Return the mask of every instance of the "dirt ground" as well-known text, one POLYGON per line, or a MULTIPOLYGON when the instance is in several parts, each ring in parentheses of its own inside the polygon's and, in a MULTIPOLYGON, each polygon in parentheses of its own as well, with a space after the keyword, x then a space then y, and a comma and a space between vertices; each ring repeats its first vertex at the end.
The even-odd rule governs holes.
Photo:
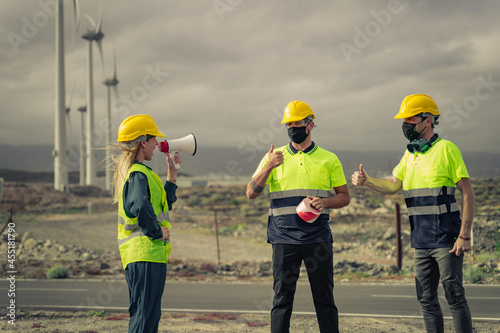
MULTIPOLYGON (((53 240, 60 244, 71 246, 76 245, 105 252, 110 251, 118 255, 116 239, 116 210, 105 210, 101 212, 69 214, 67 212, 60 214, 47 213, 27 214, 15 217, 16 231, 20 236, 29 231, 36 240, 53 240)), ((71 311, 54 311, 35 309, 18 309, 15 326, 9 324, 6 309, 0 309, 0 332, 40 332, 55 333, 72 332, 85 333, 126 332, 128 325, 128 314, 123 312, 115 313, 71 311)), ((270 332, 269 314, 233 313, 178 313, 164 312, 158 332, 270 332)), ((170 260, 205 260, 213 262, 218 259, 216 240, 213 230, 200 228, 196 223, 184 221, 178 215, 171 231, 171 241, 173 248, 170 260)), ((402 333, 416 333, 425 332, 423 320, 419 318, 351 317, 340 314, 339 323, 341 332, 385 333, 389 332, 402 333)), ((271 246, 265 242, 265 228, 247 237, 219 237, 220 255, 221 262, 252 260, 263 261, 271 259, 271 246)), ((316 317, 293 315, 290 332, 319 332, 316 317)), ((500 322, 474 321, 474 332, 487 332, 500 333, 500 322)), ((92 201, 97 208, 99 203, 105 204, 106 198, 80 198, 83 202, 92 201)), ((339 234, 353 227, 347 224, 334 226, 334 234, 339 234)), ((445 320, 445 332, 454 332, 452 320, 445 320)), ((353 244, 344 244, 341 249, 348 254, 347 249, 353 245, 353 251, 359 251, 353 244)), ((22 201, 27 204, 30 198, 27 193, 22 201)), ((266 283, 272 283, 267 276, 266 283)), ((48 202, 57 201, 52 197, 48 202)), ((379 231, 382 236, 385 230, 379 231)), ((407 283, 413 283, 410 278, 407 283)), ((44 204, 43 200, 38 205, 44 204)))
MULTIPOLYGON (((82 312, 70 312, 30 311, 22 310, 18 315, 15 326, 8 324, 7 320, 0 321, 0 330, 9 332, 72 333, 126 332, 128 327, 128 315, 124 313, 107 313, 95 315, 82 312)), ((269 315, 257 314, 192 313, 164 313, 160 321, 159 332, 185 333, 204 332, 223 332, 230 333, 249 332, 262 333, 270 331, 269 315)), ((367 333, 425 333, 422 319, 392 318, 378 318, 348 317, 340 315, 339 322, 339 328, 341 332, 356 333, 360 332, 367 333)), ((309 316, 292 316, 290 332, 314 333, 319 331, 316 318, 309 316)), ((484 333, 488 332, 500 333, 500 323, 482 322, 475 321, 473 329, 473 333, 484 333)), ((445 320, 445 332, 454 332, 452 320, 445 320)))
MULTIPOLYGON (((37 217, 36 222, 29 220, 18 222, 16 230, 20 235, 29 232, 35 239, 42 240, 50 239, 64 245, 79 245, 89 249, 97 249, 116 252, 118 255, 118 248, 116 239, 117 231, 117 213, 113 211, 90 215, 86 214, 51 214, 37 217)), ((217 241, 214 235, 210 235, 199 230, 193 231, 192 223, 178 222, 172 224, 171 235, 172 252, 169 259, 197 259, 213 261, 217 260, 217 241)), ((267 260, 271 258, 271 246, 266 243, 264 237, 259 241, 242 241, 241 239, 228 237, 219 237, 220 257, 221 261, 242 260, 267 260)))
MULTIPOLYGON (((21 234, 28 231, 39 239, 53 239, 62 244, 70 245, 75 244, 91 248, 99 247, 104 250, 117 251, 116 242, 116 212, 105 212, 97 214, 50 215, 40 216, 34 222, 27 218, 16 225, 17 232, 21 234)), ((0 331, 17 332, 78 332, 82 333, 125 332, 128 326, 128 313, 116 313, 53 311, 30 309, 19 309, 14 327, 5 319, 0 322, 0 331)), ((187 313, 166 313, 162 316, 159 332, 269 332, 270 328, 269 314, 187 313)), ((192 225, 188 223, 178 223, 172 231, 172 243, 174 250, 172 257, 180 259, 198 258, 213 261, 217 256, 215 235, 191 230, 192 225)), ((422 318, 387 318, 349 317, 340 315, 340 327, 342 332, 384 333, 388 332, 409 333, 425 332, 422 318)), ((228 237, 220 237, 221 260, 269 260, 271 256, 270 246, 263 241, 249 241, 228 237)), ((319 332, 316 318, 309 316, 294 316, 291 323, 291 332, 319 332)), ((500 322, 492 322, 474 321, 474 332, 491 332, 500 333, 500 322)), ((452 320, 446 320, 446 332, 453 332, 452 320)), ((2 309, 0 313, 6 319, 6 312, 2 309)))

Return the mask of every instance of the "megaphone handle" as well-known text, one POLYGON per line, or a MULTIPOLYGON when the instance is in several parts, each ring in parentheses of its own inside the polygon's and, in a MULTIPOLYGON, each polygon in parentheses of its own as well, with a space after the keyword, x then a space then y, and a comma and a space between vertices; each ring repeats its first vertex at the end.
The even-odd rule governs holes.
POLYGON ((180 164, 175 162, 174 158, 176 153, 177 153, 176 151, 172 151, 170 152, 172 159, 172 161, 174 165, 177 170, 179 169, 181 165, 180 164))

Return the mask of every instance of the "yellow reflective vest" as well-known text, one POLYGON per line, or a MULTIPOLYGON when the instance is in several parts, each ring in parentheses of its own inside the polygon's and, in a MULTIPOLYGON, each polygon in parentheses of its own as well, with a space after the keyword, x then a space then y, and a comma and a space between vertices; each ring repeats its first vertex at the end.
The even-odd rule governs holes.
MULTIPOLYGON (((307 244, 323 242, 333 242, 331 231, 329 224, 330 216, 330 209, 324 209, 316 221, 312 223, 308 223, 302 220, 296 212, 296 208, 305 197, 310 196, 328 198, 334 195, 333 188, 345 185, 346 181, 341 163, 335 154, 319 147, 313 142, 305 151, 298 151, 290 144, 273 150, 283 152, 284 163, 274 168, 266 182, 269 187, 270 204, 267 234, 269 244, 307 244)), ((264 167, 268 161, 270 154, 265 154, 253 176, 254 178, 264 167)))
MULTIPOLYGON (((167 263, 169 255, 171 251, 171 245, 163 240, 157 239, 154 240, 144 234, 138 224, 137 218, 132 218, 128 217, 125 211, 123 201, 123 194, 119 201, 118 212, 118 244, 124 270, 129 263, 143 261, 162 263, 167 263)), ((168 206, 166 197, 166 193, 161 180, 151 169, 142 164, 134 163, 129 170, 125 178, 128 179, 131 173, 137 171, 147 175, 151 203, 160 226, 164 226, 170 229, 171 225, 168 220, 168 206)))
POLYGON ((393 169, 393 175, 402 181, 403 192, 408 211, 409 220, 411 228, 411 244, 413 248, 439 248, 452 246, 459 234, 461 226, 461 219, 459 206, 455 199, 456 183, 463 178, 470 178, 461 154, 457 146, 450 141, 438 138, 429 150, 424 153, 410 153, 407 149, 399 164, 393 169))

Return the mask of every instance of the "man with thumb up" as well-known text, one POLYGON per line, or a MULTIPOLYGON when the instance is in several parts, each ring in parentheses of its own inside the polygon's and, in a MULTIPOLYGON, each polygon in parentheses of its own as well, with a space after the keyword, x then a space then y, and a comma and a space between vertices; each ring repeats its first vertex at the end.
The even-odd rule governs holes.
POLYGON ((247 187, 246 195, 250 199, 254 199, 262 193, 265 186, 269 185, 270 205, 268 221, 268 243, 272 244, 273 256, 274 299, 271 314, 271 333, 289 332, 290 320, 292 313, 294 295, 302 261, 307 270, 320 331, 331 333, 339 332, 338 323, 338 312, 333 295, 333 239, 329 223, 330 209, 337 209, 349 205, 350 199, 342 166, 336 155, 319 147, 312 141, 311 134, 314 127, 315 116, 308 104, 301 101, 292 101, 285 109, 282 124, 285 124, 291 141, 288 145, 277 148, 271 145, 269 152, 264 156, 247 187), (304 198, 311 200, 310 207, 321 213, 317 218, 306 221, 297 214, 296 209, 304 198))
POLYGON ((403 100, 400 110, 394 119, 404 119, 402 126, 404 136, 408 139, 407 149, 398 165, 394 168, 392 179, 378 179, 370 177, 361 165, 351 178, 354 186, 365 186, 381 193, 395 193, 402 188, 408 211, 409 220, 411 227, 411 244, 414 249, 416 291, 422 310, 427 331, 435 333, 444 333, 443 316, 438 298, 438 285, 441 280, 453 319, 456 332, 472 332, 471 316, 462 282, 462 269, 464 253, 471 249, 471 232, 474 210, 474 194, 469 176, 461 154, 456 145, 449 141, 441 138, 434 130, 439 114, 438 107, 431 97, 423 94, 409 95, 403 100), (461 213, 455 198, 455 192, 457 188, 462 194, 461 213))

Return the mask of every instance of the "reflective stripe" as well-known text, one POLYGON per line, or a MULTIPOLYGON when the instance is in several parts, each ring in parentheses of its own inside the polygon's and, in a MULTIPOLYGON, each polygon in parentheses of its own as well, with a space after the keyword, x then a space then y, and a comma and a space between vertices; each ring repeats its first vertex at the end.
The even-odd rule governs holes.
POLYGON ((454 195, 455 193, 456 188, 455 187, 443 186, 445 187, 431 188, 425 188, 415 189, 405 190, 404 193, 404 198, 422 197, 425 196, 437 196, 445 194, 448 195, 454 195), (443 189, 446 189, 446 193, 443 193, 443 189))
POLYGON ((310 189, 293 189, 295 190, 290 190, 271 192, 270 195, 270 199, 279 199, 292 197, 296 197, 303 196, 301 197, 311 196, 323 198, 327 198, 333 196, 332 192, 326 190, 310 189))
MULTIPOLYGON (((126 223, 124 218, 120 216, 118 216, 118 223, 124 225, 124 230, 128 231, 133 230, 139 227, 137 223, 133 224, 128 224, 126 223)), ((169 216, 168 212, 160 212, 157 216, 157 221, 161 223, 162 222, 166 220, 168 220, 169 216)))
MULTIPOLYGON (((296 214, 296 207, 298 203, 301 199, 299 198, 310 196, 325 198, 331 197, 335 194, 327 190, 311 189, 296 189, 292 190, 280 191, 270 193, 271 205, 272 208, 269 209, 269 216, 278 216, 296 214), (297 197, 297 200, 286 200, 288 199, 292 199, 297 197), (275 202, 278 206, 282 207, 276 207, 275 202), (293 202, 293 205, 289 204, 293 202)), ((326 208, 322 210, 322 214, 329 214, 330 210, 326 208)))
MULTIPOLYGON (((123 244, 129 240, 133 238, 142 236, 147 237, 142 231, 139 227, 138 229, 134 231, 126 238, 117 240, 119 246, 123 244)), ((170 241, 168 240, 164 240, 165 243, 170 243, 170 241)))
POLYGON ((124 230, 127 231, 134 230, 139 227, 137 223, 133 224, 128 224, 126 223, 124 218, 120 216, 118 216, 118 224, 120 224, 124 225, 124 230))
POLYGON ((445 204, 437 206, 425 206, 409 207, 407 208, 408 212, 408 215, 412 216, 423 215, 437 215, 444 214, 450 212, 450 213, 459 211, 459 207, 457 203, 455 202, 450 205, 450 211, 448 211, 446 205, 445 204))
MULTIPOLYGON (((269 215, 272 216, 280 216, 284 215, 297 214, 296 209, 296 207, 281 207, 283 208, 279 208, 269 209, 269 215)), ((329 214, 330 212, 330 210, 326 208, 321 211, 321 214, 329 214)))
POLYGON ((134 231, 126 238, 122 239, 118 239, 117 241, 119 246, 123 244, 127 241, 131 239, 136 237, 145 236, 141 229, 139 227, 138 229, 134 231))

